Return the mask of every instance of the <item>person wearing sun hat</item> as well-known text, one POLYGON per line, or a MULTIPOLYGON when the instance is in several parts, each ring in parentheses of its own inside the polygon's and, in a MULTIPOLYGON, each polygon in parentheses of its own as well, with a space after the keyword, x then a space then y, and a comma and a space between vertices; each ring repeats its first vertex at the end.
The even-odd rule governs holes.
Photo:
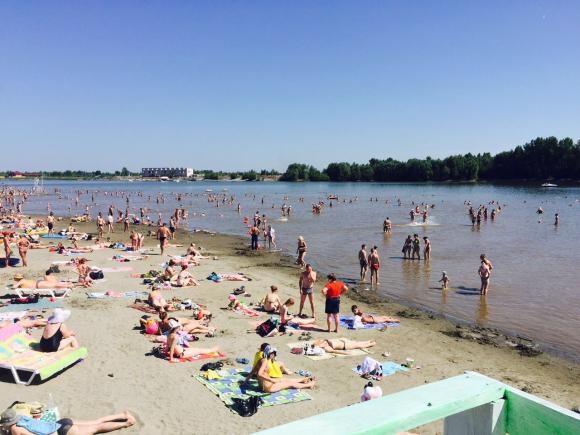
POLYGON ((54 352, 69 347, 75 349, 79 347, 74 331, 67 328, 64 322, 69 318, 71 314, 70 310, 66 310, 61 308, 55 308, 52 313, 44 330, 42 336, 40 343, 40 348, 42 352, 54 352))
POLYGON ((263 350, 263 358, 258 362, 256 376, 259 382, 260 388, 263 392, 270 393, 293 388, 298 389, 313 388, 315 384, 315 379, 311 377, 307 377, 299 379, 291 378, 274 377, 271 372, 272 368, 275 363, 275 359, 277 355, 277 349, 271 345, 267 345, 263 350))

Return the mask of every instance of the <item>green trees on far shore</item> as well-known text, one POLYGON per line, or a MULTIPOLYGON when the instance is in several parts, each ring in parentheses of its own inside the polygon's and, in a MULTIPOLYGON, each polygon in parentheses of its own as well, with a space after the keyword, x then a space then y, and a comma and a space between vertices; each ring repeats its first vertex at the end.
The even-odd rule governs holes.
POLYGON ((544 179, 552 178, 561 179, 580 179, 580 140, 576 144, 569 138, 559 140, 553 137, 535 139, 523 146, 518 146, 513 150, 500 153, 494 156, 489 153, 457 155, 447 157, 443 159, 433 159, 429 157, 422 159, 410 159, 405 162, 392 159, 381 160, 373 158, 366 164, 351 163, 345 162, 331 163, 322 171, 308 165, 297 163, 290 164, 280 179, 284 181, 436 181, 459 180, 544 179))

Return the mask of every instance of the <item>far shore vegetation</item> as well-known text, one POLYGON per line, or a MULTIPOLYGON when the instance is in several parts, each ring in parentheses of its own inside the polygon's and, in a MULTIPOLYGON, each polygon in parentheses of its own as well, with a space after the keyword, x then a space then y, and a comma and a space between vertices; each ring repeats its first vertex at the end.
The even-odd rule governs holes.
MULTIPOLYGON (((426 158, 401 161, 391 158, 383 159, 371 158, 368 163, 333 162, 328 164, 326 168, 321 170, 311 165, 303 163, 291 163, 283 174, 275 170, 232 172, 205 170, 194 170, 194 180, 281 181, 297 182, 302 181, 361 182, 485 181, 552 180, 580 180, 580 139, 575 144, 572 138, 559 139, 555 137, 539 138, 522 145, 493 156, 489 153, 454 155, 441 159, 426 158)), ((124 167, 120 170, 109 172, 99 170, 91 171, 70 170, 62 171, 25 172, 12 170, 0 172, 0 178, 23 179, 37 178, 66 180, 133 179, 142 179, 140 172, 133 172, 124 167)))

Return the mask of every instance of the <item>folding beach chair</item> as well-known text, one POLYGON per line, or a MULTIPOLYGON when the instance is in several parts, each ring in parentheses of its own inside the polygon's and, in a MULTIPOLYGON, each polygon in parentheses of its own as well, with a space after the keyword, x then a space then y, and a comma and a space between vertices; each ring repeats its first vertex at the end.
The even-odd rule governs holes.
POLYGON ((83 347, 76 349, 69 348, 55 352, 47 353, 36 350, 38 345, 19 325, 13 325, 0 329, 0 368, 11 370, 15 383, 25 385, 30 385, 37 376, 42 380, 45 380, 62 370, 85 358, 88 353, 87 349, 83 347), (27 379, 20 379, 23 374, 29 375, 27 379))

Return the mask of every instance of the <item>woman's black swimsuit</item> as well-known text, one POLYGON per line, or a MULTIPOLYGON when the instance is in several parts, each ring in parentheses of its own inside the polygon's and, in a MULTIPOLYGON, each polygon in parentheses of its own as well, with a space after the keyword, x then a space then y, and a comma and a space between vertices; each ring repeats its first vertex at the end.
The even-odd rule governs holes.
POLYGON ((52 336, 48 338, 42 337, 40 341, 40 348, 42 352, 54 352, 58 351, 61 341, 63 337, 60 326, 59 329, 52 336))

